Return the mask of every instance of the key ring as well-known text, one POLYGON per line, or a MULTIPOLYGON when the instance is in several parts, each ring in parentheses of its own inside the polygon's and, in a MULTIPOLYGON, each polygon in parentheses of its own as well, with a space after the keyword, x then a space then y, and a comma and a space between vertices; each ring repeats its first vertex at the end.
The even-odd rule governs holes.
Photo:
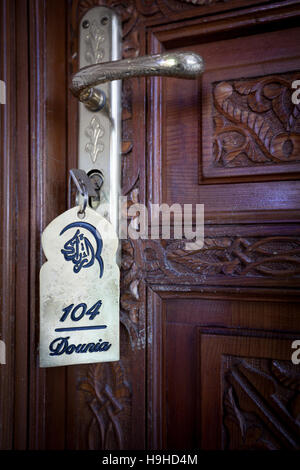
POLYGON ((88 192, 86 186, 82 181, 81 183, 81 187, 83 191, 84 192, 80 194, 83 196, 83 202, 81 205, 79 202, 79 191, 77 192, 76 197, 76 205, 79 205, 79 210, 77 214, 80 219, 83 219, 85 216, 85 211, 88 204, 88 192))

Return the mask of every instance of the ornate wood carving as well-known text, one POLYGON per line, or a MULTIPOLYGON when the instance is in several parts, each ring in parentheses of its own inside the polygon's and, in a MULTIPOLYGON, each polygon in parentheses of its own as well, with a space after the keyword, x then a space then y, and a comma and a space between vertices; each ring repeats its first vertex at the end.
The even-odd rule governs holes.
POLYGON ((206 6, 212 6, 218 4, 230 3, 231 0, 122 0, 80 0, 75 3, 77 3, 76 8, 79 12, 80 16, 93 6, 102 5, 117 9, 122 16, 123 20, 128 21, 133 24, 139 19, 137 18, 144 19, 150 17, 163 17, 172 14, 192 9, 193 13, 198 7, 200 11, 206 6))
POLYGON ((133 349, 145 347, 145 330, 141 327, 143 323, 139 320, 144 317, 145 292, 145 288, 142 281, 142 276, 143 272, 140 268, 139 264, 135 257, 136 252, 134 244, 132 241, 128 240, 123 242, 122 247, 122 256, 121 283, 122 287, 121 306, 121 322, 125 327, 129 336, 130 342, 133 349))
POLYGON ((275 165, 279 163, 287 164, 291 162, 300 161, 300 106, 292 103, 292 82, 300 77, 299 73, 276 75, 246 80, 231 80, 215 83, 213 88, 214 106, 214 166, 221 167, 242 167, 266 165, 275 165))
POLYGON ((80 380, 78 388, 86 392, 86 399, 93 416, 89 426, 87 439, 89 449, 93 450, 106 449, 122 449, 123 445, 124 423, 128 422, 129 417, 127 415, 129 409, 128 406, 131 394, 130 387, 126 380, 124 370, 121 362, 115 362, 111 363, 102 363, 91 365, 88 369, 88 375, 80 380))
POLYGON ((184 247, 184 241, 165 240, 160 241, 150 240, 143 242, 143 249, 144 269, 149 282, 156 282, 160 280, 168 282, 176 278, 179 283, 191 282, 190 277, 194 284, 205 281, 211 276, 231 278, 247 277, 274 278, 299 277, 300 271, 300 238, 291 236, 279 237, 234 237, 205 238, 203 249, 187 251, 184 247))
POLYGON ((224 377, 223 404, 223 422, 224 426, 223 443, 223 449, 263 449, 274 450, 286 448, 299 449, 300 421, 300 374, 298 368, 288 361, 256 358, 238 358, 234 356, 222 356, 222 377, 224 377))

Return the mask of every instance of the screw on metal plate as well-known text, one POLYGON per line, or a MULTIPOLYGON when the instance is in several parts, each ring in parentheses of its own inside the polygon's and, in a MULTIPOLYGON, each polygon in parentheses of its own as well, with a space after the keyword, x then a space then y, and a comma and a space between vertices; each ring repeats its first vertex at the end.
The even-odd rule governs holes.
POLYGON ((85 29, 89 28, 90 24, 88 20, 85 20, 84 22, 83 20, 82 27, 85 29))
POLYGON ((104 16, 101 20, 101 24, 103 25, 107 25, 109 21, 109 18, 106 16, 104 16))

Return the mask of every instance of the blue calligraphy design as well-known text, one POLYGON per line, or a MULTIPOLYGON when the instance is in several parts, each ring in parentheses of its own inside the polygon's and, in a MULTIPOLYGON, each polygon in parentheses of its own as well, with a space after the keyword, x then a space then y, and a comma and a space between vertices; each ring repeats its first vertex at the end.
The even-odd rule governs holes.
POLYGON ((95 255, 94 250, 90 242, 78 229, 74 235, 70 240, 65 243, 64 247, 61 251, 66 261, 71 261, 75 264, 73 269, 75 273, 78 273, 82 267, 87 267, 91 266, 94 262, 95 255))
POLYGON ((82 268, 88 268, 94 264, 95 259, 98 261, 100 269, 100 278, 102 277, 104 269, 104 264, 101 255, 103 244, 101 236, 97 229, 93 226, 85 222, 75 222, 66 226, 60 233, 61 235, 71 228, 78 228, 72 238, 65 243, 64 247, 61 251, 66 261, 72 261, 74 265, 73 270, 75 273, 79 273, 82 268), (80 229, 86 229, 92 234, 96 242, 96 252, 94 249, 89 239, 82 233, 80 229))

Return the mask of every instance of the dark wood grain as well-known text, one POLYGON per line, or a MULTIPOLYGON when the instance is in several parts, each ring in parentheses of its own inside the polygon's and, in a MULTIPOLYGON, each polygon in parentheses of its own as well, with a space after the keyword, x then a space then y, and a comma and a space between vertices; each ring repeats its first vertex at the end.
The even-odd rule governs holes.
POLYGON ((15 161, 13 157, 15 149, 16 108, 15 104, 16 82, 15 39, 15 34, 13 26, 15 19, 15 5, 8 1, 2 1, 0 18, 1 52, 0 70, 1 78, 6 84, 6 105, 0 104, 1 119, 0 123, 1 129, 1 137, 0 141, 1 157, 0 161, 1 193, 0 215, 1 219, 1 248, 0 252, 1 272, 1 315, 0 319, 1 329, 1 340, 5 342, 6 348, 6 365, 0 365, 1 370, 0 377, 0 394, 1 398, 0 405, 1 426, 0 439, 0 446, 3 450, 12 448, 14 428, 13 418, 14 410, 14 384, 15 376, 14 337, 15 317, 14 313, 15 307, 15 265, 16 261, 15 244, 15 206, 16 202, 15 181, 15 161))
MULTIPOLYGON (((46 126, 45 130, 43 154, 44 160, 41 164, 46 171, 43 192, 43 200, 47 201, 50 196, 54 205, 49 205, 45 202, 46 210, 42 223, 46 224, 66 209, 67 197, 67 185, 68 177, 66 172, 67 108, 66 94, 67 90, 66 65, 66 47, 65 43, 66 33, 66 6, 64 2, 56 1, 46 3, 46 41, 45 45, 46 51, 45 71, 47 79, 47 92, 45 99, 46 126)), ((45 446, 51 449, 64 449, 66 441, 66 405, 67 401, 66 382, 66 368, 47 369, 46 376, 46 423, 45 446)))
POLYGON ((25 2, 17 1, 15 6, 16 10, 16 59, 18 70, 22 69, 22 74, 16 74, 16 138, 15 148, 16 156, 16 195, 17 199, 16 226, 16 266, 17 264, 15 284, 16 294, 15 316, 16 326, 15 334, 17 339, 15 346, 15 397, 14 420, 17 425, 14 430, 14 447, 23 449, 27 448, 28 396, 28 372, 29 360, 28 342, 30 318, 24 305, 29 305, 29 237, 28 226, 30 222, 30 207, 29 194, 23 192, 23 188, 27 188, 30 183, 29 129, 28 117, 29 111, 29 90, 26 83, 24 87, 23 77, 28 76, 29 70, 28 55, 23 52, 28 50, 29 37, 28 30, 28 23, 23 19, 28 17, 28 10, 25 2))

